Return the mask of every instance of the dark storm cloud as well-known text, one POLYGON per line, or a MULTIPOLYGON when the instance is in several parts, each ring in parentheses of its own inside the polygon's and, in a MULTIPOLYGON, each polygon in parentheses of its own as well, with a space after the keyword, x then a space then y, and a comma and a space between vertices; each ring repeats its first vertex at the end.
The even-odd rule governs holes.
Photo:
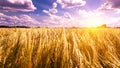
POLYGON ((105 10, 111 10, 116 9, 120 9, 120 0, 106 0, 106 1, 100 8, 100 9, 105 10))
POLYGON ((107 0, 108 4, 111 4, 111 7, 114 8, 120 8, 120 0, 107 0))

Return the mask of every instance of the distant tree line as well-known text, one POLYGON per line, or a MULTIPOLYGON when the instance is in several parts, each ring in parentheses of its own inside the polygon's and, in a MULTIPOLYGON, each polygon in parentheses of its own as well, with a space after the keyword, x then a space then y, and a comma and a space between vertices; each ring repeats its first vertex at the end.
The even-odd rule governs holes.
POLYGON ((0 28, 29 28, 31 27, 25 26, 6 26, 2 25, 1 27, 0 25, 0 28))
POLYGON ((100 28, 107 28, 107 25, 105 24, 102 25, 97 27, 100 28))

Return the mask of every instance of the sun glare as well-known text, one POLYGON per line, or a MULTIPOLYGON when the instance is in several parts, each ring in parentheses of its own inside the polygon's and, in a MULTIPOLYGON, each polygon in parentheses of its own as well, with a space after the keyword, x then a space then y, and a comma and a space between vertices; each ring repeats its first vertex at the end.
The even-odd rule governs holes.
POLYGON ((103 22, 102 18, 94 16, 92 18, 91 16, 88 20, 88 26, 91 27, 97 27, 102 25, 103 23, 103 22))

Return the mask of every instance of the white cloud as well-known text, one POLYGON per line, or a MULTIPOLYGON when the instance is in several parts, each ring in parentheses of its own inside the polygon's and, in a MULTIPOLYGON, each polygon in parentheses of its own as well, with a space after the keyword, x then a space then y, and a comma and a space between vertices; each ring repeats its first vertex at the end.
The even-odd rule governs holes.
POLYGON ((48 10, 43 10, 43 12, 49 15, 54 14, 55 14, 59 11, 58 10, 53 8, 48 10))
POLYGON ((52 14, 47 10, 43 10, 43 12, 49 15, 52 14))
POLYGON ((62 7, 63 8, 71 8, 81 6, 83 6, 87 3, 83 0, 57 0, 57 4, 58 2, 62 7))
POLYGON ((49 15, 58 13, 58 10, 56 9, 57 7, 57 3, 55 1, 52 6, 53 7, 47 10, 43 10, 43 12, 49 15))
POLYGON ((57 3, 55 1, 53 4, 53 8, 57 8, 57 3))
POLYGON ((14 12, 19 11, 26 12, 33 11, 37 8, 33 5, 32 0, 0 0, 0 10, 7 11, 13 11, 14 12))
POLYGON ((49 13, 54 14, 55 14, 59 11, 57 9, 51 8, 53 9, 49 9, 49 13))
POLYGON ((72 19, 72 17, 70 13, 66 12, 65 11, 64 16, 65 18, 72 19))

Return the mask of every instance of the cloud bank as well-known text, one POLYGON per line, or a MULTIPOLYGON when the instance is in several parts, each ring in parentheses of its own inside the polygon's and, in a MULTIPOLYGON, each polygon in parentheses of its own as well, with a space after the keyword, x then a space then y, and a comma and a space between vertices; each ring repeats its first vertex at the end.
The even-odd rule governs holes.
POLYGON ((0 10, 2 10, 6 11, 4 10, 9 11, 13 11, 14 12, 19 11, 26 12, 33 11, 37 8, 33 5, 32 0, 0 0, 0 10))
POLYGON ((18 26, 32 26, 30 27, 35 26, 40 26, 40 22, 39 22, 33 18, 28 15, 24 15, 14 16, 9 16, 2 13, 0 13, 0 25, 15 26, 13 25, 18 26))

